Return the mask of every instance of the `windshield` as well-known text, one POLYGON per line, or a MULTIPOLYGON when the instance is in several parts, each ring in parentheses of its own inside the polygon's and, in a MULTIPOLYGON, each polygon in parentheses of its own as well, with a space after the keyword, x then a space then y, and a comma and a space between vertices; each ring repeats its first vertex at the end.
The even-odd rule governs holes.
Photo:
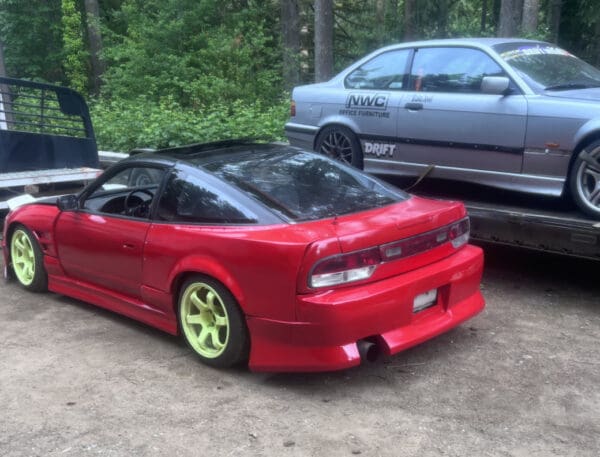
POLYGON ((494 47, 502 59, 510 65, 529 85, 535 91, 552 90, 556 91, 574 89, 582 89, 596 87, 600 87, 600 71, 564 50, 546 43, 505 43, 494 47))
POLYGON ((233 184, 285 218, 296 221, 314 220, 362 211, 388 205, 409 198, 407 194, 350 167, 316 154, 288 149, 281 149, 225 156, 208 161, 202 160, 200 165, 225 180, 233 184))

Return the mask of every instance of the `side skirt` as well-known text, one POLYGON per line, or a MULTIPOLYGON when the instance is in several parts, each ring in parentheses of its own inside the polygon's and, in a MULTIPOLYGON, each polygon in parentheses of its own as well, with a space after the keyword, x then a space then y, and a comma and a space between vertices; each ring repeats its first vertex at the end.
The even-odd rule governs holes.
POLYGON ((77 299, 131 318, 174 335, 178 335, 178 327, 175 317, 154 308, 140 301, 135 300, 129 297, 90 284, 72 280, 63 276, 48 275, 48 289, 53 292, 77 299))
MULTIPOLYGON (((468 182, 498 188, 534 194, 558 197, 562 195, 565 183, 565 178, 532 175, 515 173, 499 172, 444 166, 434 166, 427 176, 433 178, 447 179, 468 182)), ((374 174, 397 176, 418 176, 428 169, 428 165, 382 159, 364 158, 364 170, 374 174)))

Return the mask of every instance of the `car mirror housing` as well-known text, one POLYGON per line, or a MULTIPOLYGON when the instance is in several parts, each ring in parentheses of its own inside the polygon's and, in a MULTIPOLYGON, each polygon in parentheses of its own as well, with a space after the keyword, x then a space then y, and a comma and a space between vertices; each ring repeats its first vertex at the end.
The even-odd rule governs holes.
POLYGON ((76 210, 78 207, 78 199, 76 195, 65 195, 58 197, 57 202, 58 207, 61 211, 76 210))
POLYGON ((482 93, 489 94, 506 95, 508 91, 510 82, 509 78, 505 76, 487 76, 482 79, 481 88, 482 93))

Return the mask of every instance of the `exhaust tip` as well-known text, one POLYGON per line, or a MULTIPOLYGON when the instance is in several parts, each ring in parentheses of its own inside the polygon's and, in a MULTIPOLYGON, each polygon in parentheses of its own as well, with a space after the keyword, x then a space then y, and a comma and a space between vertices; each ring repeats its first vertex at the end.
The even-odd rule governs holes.
POLYGON ((357 343, 358 350, 362 361, 371 362, 375 362, 379 357, 380 353, 379 349, 376 344, 371 341, 365 340, 359 340, 357 343))

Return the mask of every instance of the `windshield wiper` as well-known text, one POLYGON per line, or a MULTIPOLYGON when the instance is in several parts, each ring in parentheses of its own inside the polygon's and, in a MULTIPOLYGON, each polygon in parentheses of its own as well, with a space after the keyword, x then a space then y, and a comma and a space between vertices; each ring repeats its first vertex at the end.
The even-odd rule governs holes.
POLYGON ((559 90, 582 89, 592 88, 596 87, 600 87, 600 84, 582 83, 563 83, 565 84, 560 84, 549 86, 544 88, 544 90, 555 90, 559 91, 559 90))

